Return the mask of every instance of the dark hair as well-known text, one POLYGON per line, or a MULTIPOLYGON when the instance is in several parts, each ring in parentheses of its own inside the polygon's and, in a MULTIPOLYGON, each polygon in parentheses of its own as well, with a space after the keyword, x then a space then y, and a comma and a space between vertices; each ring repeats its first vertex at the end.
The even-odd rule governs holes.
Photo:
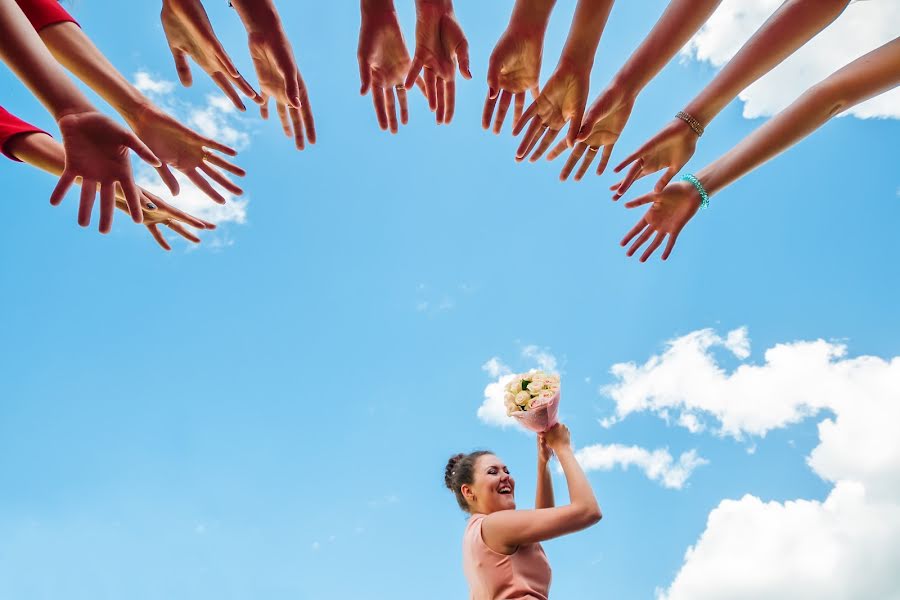
POLYGON ((444 479, 446 487, 451 490, 455 494, 457 502, 462 510, 469 512, 469 507, 466 499, 461 492, 461 486, 465 484, 470 485, 474 483, 474 469, 475 463, 480 456, 494 454, 486 450, 480 450, 466 454, 461 453, 453 456, 449 459, 445 469, 445 475, 444 479))

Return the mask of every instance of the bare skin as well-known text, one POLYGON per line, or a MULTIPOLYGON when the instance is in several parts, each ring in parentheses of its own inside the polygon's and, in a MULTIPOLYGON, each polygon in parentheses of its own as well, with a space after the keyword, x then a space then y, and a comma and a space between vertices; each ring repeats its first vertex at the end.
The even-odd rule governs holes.
MULTIPOLYGON (((696 119, 706 128, 718 113, 751 84, 782 62, 835 20, 849 4, 849 0, 787 0, 747 42, 706 88, 685 107, 684 111, 696 119)), ((617 174, 630 165, 629 170, 621 181, 612 186, 613 200, 621 198, 636 180, 665 169, 653 190, 660 192, 687 163, 694 154, 698 139, 696 134, 682 119, 673 119, 659 132, 614 168, 617 174)))
POLYGON ((84 226, 89 225, 91 212, 99 189, 101 199, 99 229, 102 234, 111 231, 117 186, 122 189, 132 219, 139 224, 143 218, 139 191, 134 182, 128 151, 133 151, 151 166, 158 167, 161 163, 151 150, 133 134, 96 110, 88 100, 63 72, 14 0, 0 0, 0 39, 5 40, 0 46, 0 57, 53 115, 61 131, 66 155, 66 163, 59 181, 50 198, 51 204, 58 205, 76 179, 82 178, 82 190, 78 222, 84 226))
MULTIPOLYGON (((810 89, 788 107, 748 136, 731 150, 695 175, 711 197, 738 179, 797 143, 835 116, 857 104, 900 85, 900 37, 850 63, 810 89)), ((681 231, 698 210, 701 200, 697 189, 688 182, 678 181, 626 203, 628 209, 650 204, 650 208, 621 241, 623 247, 631 243, 627 255, 632 256, 652 237, 654 238, 639 259, 644 262, 666 241, 662 259, 668 259, 681 231)))

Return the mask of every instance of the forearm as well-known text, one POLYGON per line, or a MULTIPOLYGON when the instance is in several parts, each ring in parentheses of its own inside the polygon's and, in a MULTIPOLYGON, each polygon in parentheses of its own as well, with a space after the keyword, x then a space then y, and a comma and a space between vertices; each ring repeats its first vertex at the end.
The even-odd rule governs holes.
POLYGON ((65 154, 62 144, 53 139, 49 134, 36 132, 18 135, 7 143, 7 150, 14 156, 21 161, 57 176, 61 175, 65 166, 65 154))
POLYGON ((363 14, 372 13, 395 12, 395 9, 393 0, 360 0, 361 6, 361 11, 363 14))
POLYGON ((672 0, 656 24, 644 40, 614 77, 614 81, 625 89, 634 97, 645 87, 700 28, 720 4, 722 0, 672 0))
POLYGON ((14 0, 0 0, 0 47, 0 57, 16 74, 19 78, 35 95, 57 120, 69 114, 95 110, 88 100, 69 79, 54 59, 14 0))
POLYGON ((548 508, 552 508, 555 504, 552 481, 548 462, 539 460, 538 467, 535 509, 548 508))
POLYGON ((783 61, 837 18, 848 4, 850 0, 787 0, 744 45, 713 80, 684 110, 705 126, 743 90, 783 61))
POLYGON ((571 505, 586 513, 599 515, 600 510, 592 489, 586 476, 577 461, 571 448, 557 449, 556 454, 566 478, 569 496, 571 505))
POLYGON ((281 29, 282 25, 281 20, 273 0, 232 0, 232 4, 249 34, 267 32, 272 29, 281 29))
POLYGON ((539 30, 543 33, 545 31, 556 0, 517 0, 510 18, 509 29, 539 30))
POLYGON ((561 55, 561 60, 592 66, 599 42, 613 4, 613 0, 579 0, 576 9, 571 28, 561 55))
POLYGON ((111 105, 129 122, 133 122, 142 107, 152 103, 130 83, 103 55, 77 25, 67 22, 48 26, 41 30, 40 37, 58 61, 111 105))
POLYGON ((742 176, 790 147, 814 131, 837 114, 851 107, 900 84, 900 37, 854 61, 809 90, 787 108, 751 134, 730 151, 696 174, 709 194, 714 194, 742 176))

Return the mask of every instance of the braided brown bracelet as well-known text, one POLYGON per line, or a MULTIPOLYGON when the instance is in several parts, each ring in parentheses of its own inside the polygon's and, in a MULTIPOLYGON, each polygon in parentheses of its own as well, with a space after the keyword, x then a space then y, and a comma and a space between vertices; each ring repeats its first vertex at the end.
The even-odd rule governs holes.
POLYGON ((694 132, 699 138, 703 134, 705 129, 701 123, 696 119, 694 117, 683 111, 679 111, 675 116, 680 119, 686 122, 694 132))

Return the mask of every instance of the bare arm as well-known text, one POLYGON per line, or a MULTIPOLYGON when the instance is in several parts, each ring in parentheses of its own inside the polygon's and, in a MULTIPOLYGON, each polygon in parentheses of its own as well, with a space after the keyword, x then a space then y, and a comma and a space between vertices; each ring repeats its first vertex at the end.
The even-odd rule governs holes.
MULTIPOLYGON (((852 62, 806 92, 787 108, 751 134, 726 154, 695 175, 711 197, 739 178, 785 150, 805 137, 836 115, 853 106, 900 84, 900 37, 852 62)), ((680 181, 626 203, 628 208, 651 204, 650 208, 620 243, 624 246, 635 240, 627 252, 630 257, 655 233, 655 237, 641 256, 641 262, 646 261, 668 236, 668 240, 662 255, 663 261, 669 256, 681 231, 698 210, 701 200, 697 189, 689 183, 680 181)))
POLYGON ((50 54, 33 28, 14 0, 0 0, 0 37, 3 41, 0 45, 0 57, 51 113, 57 121, 70 114, 93 111, 94 107, 65 74, 50 54))
MULTIPOLYGON (((745 44, 704 90, 688 104, 684 111, 698 122, 699 127, 704 127, 744 89, 779 64, 838 17, 850 0, 787 0, 745 44)), ((663 169, 667 169, 654 188, 660 192, 694 154, 698 136, 702 131, 677 117, 615 168, 616 173, 631 165, 624 179, 614 186, 614 200, 625 194, 635 180, 663 169)))
POLYGON ((537 483, 536 491, 535 509, 551 508, 555 505, 552 479, 549 468, 549 460, 552 455, 552 451, 546 443, 541 435, 537 437, 538 448, 537 483))
POLYGON ((836 115, 851 107, 888 90, 900 84, 900 36, 892 41, 852 62, 809 90, 783 111, 751 134, 730 151, 698 173, 698 177, 711 196, 734 181, 782 152, 810 134, 836 115))
POLYGON ((548 432, 548 442, 553 448, 561 465, 567 481, 570 503, 559 507, 530 510, 506 510, 493 513, 484 518, 482 532, 485 543, 491 548, 504 553, 512 553, 519 545, 538 542, 581 530, 598 522, 602 515, 590 484, 576 459, 568 438, 568 430, 558 424, 555 429, 548 432))

